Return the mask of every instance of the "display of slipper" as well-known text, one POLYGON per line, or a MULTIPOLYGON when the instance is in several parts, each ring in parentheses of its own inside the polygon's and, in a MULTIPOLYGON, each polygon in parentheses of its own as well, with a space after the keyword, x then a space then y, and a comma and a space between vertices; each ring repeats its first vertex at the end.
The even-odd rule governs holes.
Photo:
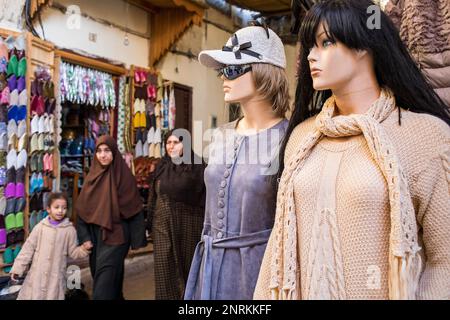
POLYGON ((27 61, 25 57, 21 57, 19 63, 18 61, 17 73, 16 73, 18 77, 26 77, 27 61))
POLYGON ((17 198, 15 204, 16 202, 15 212, 24 212, 24 211, 26 207, 26 198, 24 197, 20 198, 17 198))
POLYGON ((6 229, 8 232, 14 230, 16 227, 16 222, 15 215, 16 214, 12 213, 5 216, 5 225, 6 229))
POLYGON ((17 228, 19 229, 24 227, 24 214, 23 212, 19 212, 15 214, 16 225, 16 229, 17 228))
POLYGON ((45 105, 45 113, 49 114, 47 115, 53 114, 56 106, 56 100, 54 98, 50 98, 46 100, 45 105))
POLYGON ((23 134, 19 139, 17 146, 17 149, 19 152, 25 149, 27 149, 28 139, 28 138, 27 134, 23 134))
POLYGON ((7 156, 7 169, 11 168, 16 166, 17 158, 17 154, 16 150, 12 149, 13 150, 10 150, 7 156))
POLYGON ((8 82, 8 86, 11 92, 17 89, 17 79, 16 74, 15 76, 14 74, 10 76, 7 81, 8 82))
MULTIPOLYGON (((54 167, 54 158, 53 154, 50 154, 50 155, 48 159, 48 167, 49 171, 53 173, 54 167)), ((95 150, 95 142, 92 149, 92 145, 91 148, 91 149, 95 150)), ((93 139, 90 140, 93 141, 93 139)))
POLYGON ((44 143, 44 139, 45 135, 43 134, 39 134, 37 142, 38 142, 38 149, 36 150, 40 151, 44 151, 45 148, 44 143))
POLYGON ((9 60, 8 66, 7 69, 7 75, 9 76, 13 74, 16 75, 18 70, 18 59, 16 55, 12 55, 9 60))
POLYGON ((14 260, 17 258, 22 248, 20 245, 16 245, 16 246, 13 252, 13 256, 14 260))
POLYGON ((24 149, 20 151, 17 156, 16 170, 18 170, 21 168, 25 168, 27 164, 28 155, 26 149, 25 151, 24 149))
POLYGON ((29 218, 29 231, 31 232, 36 225, 37 223, 37 213, 36 211, 32 211, 29 218))
POLYGON ((25 105, 21 105, 23 106, 18 106, 17 108, 16 121, 18 122, 24 120, 26 120, 27 114, 27 110, 25 105))
POLYGON ((30 123, 31 131, 31 133, 32 135, 39 132, 39 116, 35 115, 32 119, 30 123))
POLYGON ((7 239, 6 238, 7 232, 5 228, 0 228, 0 249, 4 249, 6 246, 7 239))
POLYGON ((18 102, 18 106, 27 106, 28 97, 27 94, 27 90, 24 90, 20 92, 18 102))
MULTIPOLYGON (((3 263, 6 265, 12 265, 14 261, 14 254, 12 248, 9 247, 4 251, 3 256, 3 263)), ((2 270, 8 274, 11 269, 11 267, 6 267, 2 270)))
POLYGON ((36 96, 32 96, 30 106, 30 112, 32 116, 37 115, 38 106, 39 102, 39 96, 35 95, 36 96))
POLYGON ((23 183, 16 183, 15 196, 17 198, 21 198, 25 197, 25 187, 23 183))
POLYGON ((38 153, 37 160, 37 172, 42 172, 44 169, 44 164, 43 157, 44 159, 44 154, 40 153, 39 155, 38 153))
POLYGON ((4 132, 0 134, 0 152, 3 151, 7 151, 8 143, 8 139, 7 134, 8 133, 4 132))
POLYGON ((36 191, 37 191, 39 185, 38 184, 38 176, 36 172, 34 172, 31 177, 30 182, 29 180, 29 184, 30 190, 29 188, 29 193, 32 194, 36 191))
POLYGON ((41 116, 39 117, 38 126, 38 133, 41 134, 45 132, 45 122, 47 117, 45 116, 41 116))
POLYGON ((2 92, 1 94, 0 103, 1 104, 5 105, 9 105, 10 101, 10 91, 9 87, 5 87, 2 92))
POLYGON ((44 181, 42 172, 41 171, 38 175, 37 184, 37 189, 38 191, 42 191, 44 188, 44 181))
MULTIPOLYGON (((0 186, 4 186, 6 183, 6 168, 4 167, 0 167, 0 186)), ((4 194, 4 192, 3 192, 0 194, 4 194)))
POLYGON ((13 245, 17 242, 16 239, 16 232, 12 231, 11 231, 7 233, 7 247, 11 247, 13 245))
POLYGON ((5 197, 6 201, 5 215, 9 215, 9 214, 17 212, 16 209, 16 198, 12 198, 6 199, 5 197))
POLYGON ((32 154, 38 151, 39 151, 38 138, 38 134, 36 133, 32 135, 30 142, 30 154, 32 154))
POLYGON ((15 120, 13 121, 17 122, 18 114, 18 109, 17 105, 12 105, 12 106, 8 108, 8 121, 15 120))
POLYGON ((7 199, 3 196, 1 196, 0 199, 0 214, 1 216, 5 215, 5 212, 7 203, 7 199))
POLYGON ((6 183, 15 183, 16 181, 16 171, 15 167, 14 167, 7 169, 6 174, 6 183))
POLYGON ((19 77, 17 80, 17 89, 19 92, 20 93, 26 89, 26 81, 25 77, 19 77))
POLYGON ((6 73, 7 71, 7 64, 8 64, 6 59, 4 58, 6 57, 1 57, 0 60, 0 73, 6 73))
POLYGON ((16 170, 16 178, 15 182, 18 183, 25 183, 26 167, 22 167, 16 170))

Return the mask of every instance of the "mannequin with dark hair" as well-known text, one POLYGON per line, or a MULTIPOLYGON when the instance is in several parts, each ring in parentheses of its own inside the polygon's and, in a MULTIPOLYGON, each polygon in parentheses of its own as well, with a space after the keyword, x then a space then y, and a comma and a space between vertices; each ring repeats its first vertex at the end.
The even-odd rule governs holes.
POLYGON ((302 23, 300 34, 301 45, 295 106, 280 157, 285 162, 280 169, 275 224, 267 246, 254 297, 260 299, 439 299, 449 298, 450 278, 450 194, 450 113, 416 66, 391 21, 371 0, 329 0, 319 2, 310 9, 302 23), (374 17, 379 19, 379 26, 372 26, 374 17))

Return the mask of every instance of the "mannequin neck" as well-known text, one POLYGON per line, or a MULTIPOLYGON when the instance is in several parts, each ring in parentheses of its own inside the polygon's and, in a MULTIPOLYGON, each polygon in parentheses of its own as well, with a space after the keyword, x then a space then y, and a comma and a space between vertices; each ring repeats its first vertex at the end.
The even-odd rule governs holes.
POLYGON ((247 101, 240 103, 243 114, 243 118, 238 122, 237 128, 238 132, 248 131, 259 131, 267 129, 273 126, 277 123, 283 119, 275 114, 269 101, 254 98, 247 101))
POLYGON ((336 98, 337 114, 341 115, 360 114, 366 113, 373 103, 375 101, 380 97, 381 89, 374 74, 366 73, 368 74, 362 74, 357 76, 340 88, 332 90, 336 98))

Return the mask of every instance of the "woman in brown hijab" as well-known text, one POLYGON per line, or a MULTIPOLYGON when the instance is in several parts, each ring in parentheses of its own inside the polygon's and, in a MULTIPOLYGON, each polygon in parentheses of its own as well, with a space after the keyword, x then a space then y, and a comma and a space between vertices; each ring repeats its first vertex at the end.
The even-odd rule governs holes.
POLYGON ((98 139, 93 164, 86 178, 75 208, 78 214, 77 227, 79 239, 81 243, 92 241, 93 248, 90 258, 90 267, 93 280, 93 300, 104 300, 123 299, 122 291, 124 272, 124 261, 130 248, 135 249, 146 246, 144 218, 142 211, 142 202, 136 184, 135 178, 123 159, 113 138, 109 136, 103 136, 98 139))

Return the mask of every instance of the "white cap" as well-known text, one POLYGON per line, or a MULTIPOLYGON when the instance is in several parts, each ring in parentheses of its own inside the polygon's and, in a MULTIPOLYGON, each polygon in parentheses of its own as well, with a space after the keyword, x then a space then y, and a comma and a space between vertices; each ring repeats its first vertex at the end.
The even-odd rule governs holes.
POLYGON ((286 65, 286 58, 283 43, 276 33, 270 29, 259 26, 251 26, 239 30, 231 36, 222 50, 206 50, 199 53, 199 62, 207 67, 218 69, 226 65, 237 65, 257 63, 265 63, 274 65, 279 67, 285 69, 286 65))

